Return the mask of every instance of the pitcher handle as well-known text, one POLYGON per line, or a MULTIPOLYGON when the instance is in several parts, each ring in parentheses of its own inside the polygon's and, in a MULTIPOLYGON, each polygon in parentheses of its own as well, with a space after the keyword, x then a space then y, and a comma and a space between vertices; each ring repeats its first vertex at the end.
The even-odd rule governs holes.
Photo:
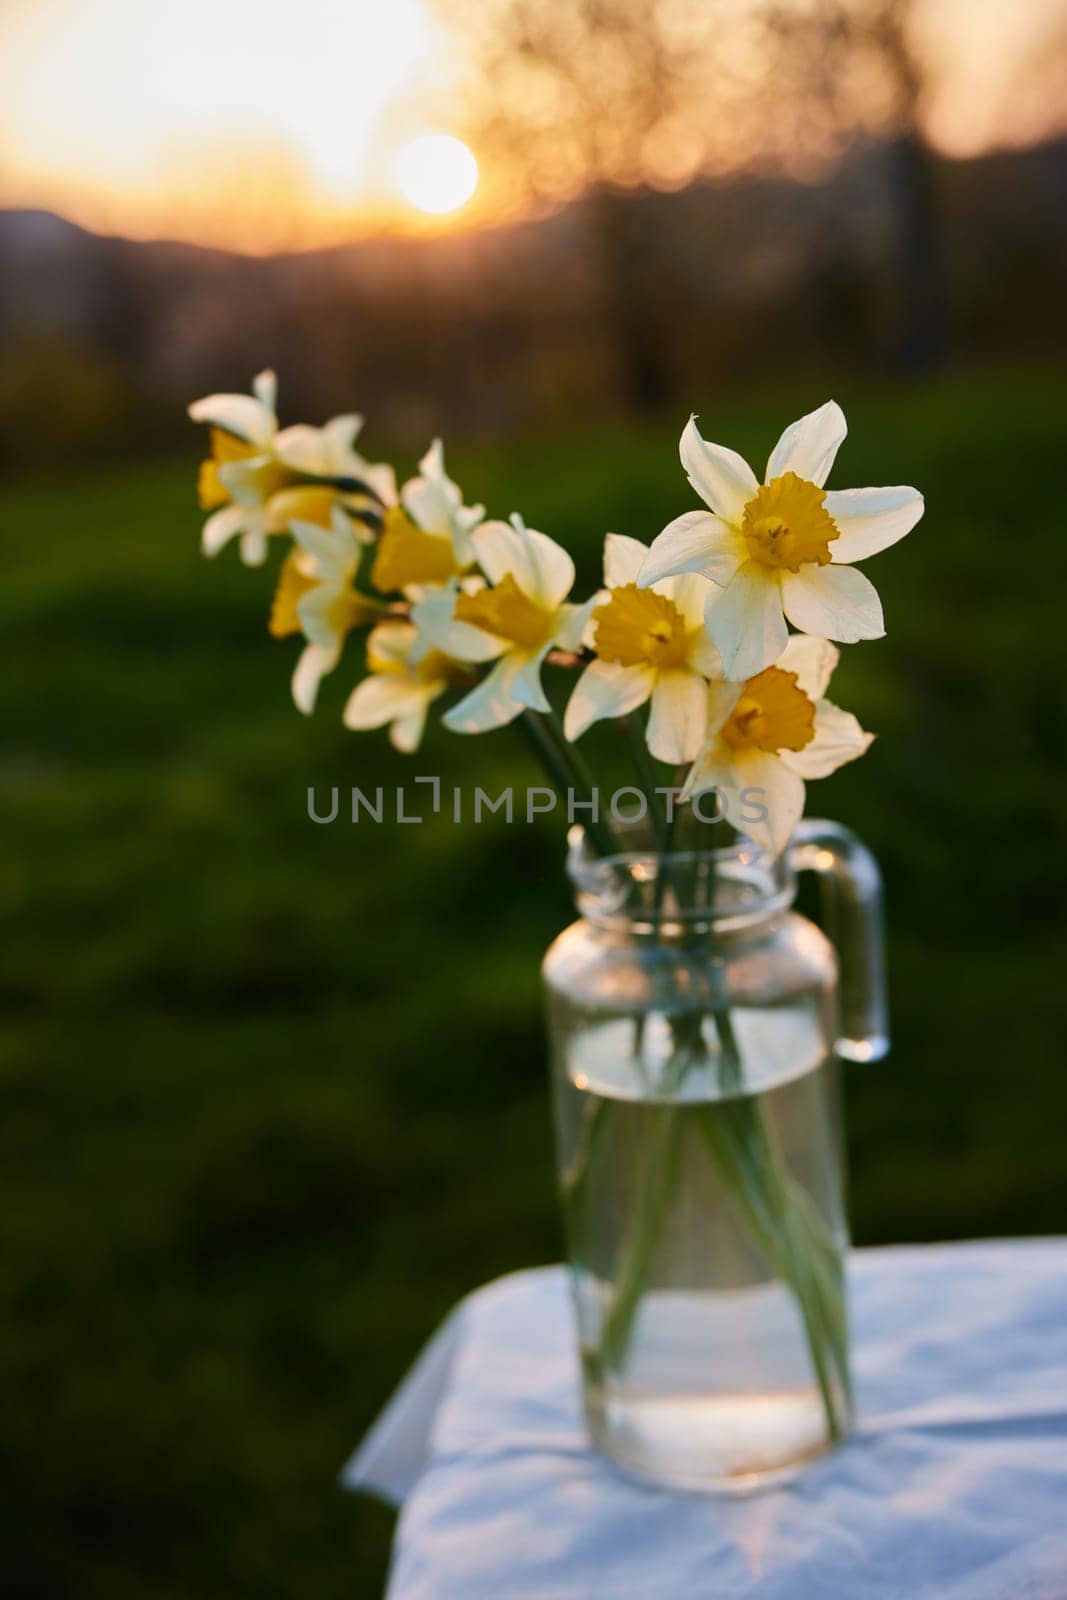
POLYGON ((840 1023, 839 1055, 849 1061, 870 1062, 884 1058, 889 1049, 889 1040, 883 922, 882 876, 873 855, 846 827, 823 819, 805 819, 798 825, 789 852, 789 862, 795 872, 812 871, 820 878, 823 929, 836 949, 839 969, 840 1023))

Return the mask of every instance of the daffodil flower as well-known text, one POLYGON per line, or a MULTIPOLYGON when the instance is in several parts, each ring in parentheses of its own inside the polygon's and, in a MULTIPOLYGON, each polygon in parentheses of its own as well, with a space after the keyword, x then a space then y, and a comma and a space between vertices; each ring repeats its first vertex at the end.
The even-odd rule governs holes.
POLYGON ((792 635, 778 661, 742 683, 723 680, 709 684, 707 725, 704 740, 684 785, 682 798, 687 800, 711 788, 717 789, 727 820, 776 857, 785 848, 804 810, 805 780, 826 776, 866 751, 874 736, 861 728, 856 718, 823 698, 840 653, 829 641, 805 635, 792 635))
POLYGON ((442 441, 437 438, 419 464, 419 475, 405 483, 400 494, 400 505, 387 510, 372 572, 372 583, 381 593, 400 591, 417 600, 428 586, 443 586, 469 568, 474 560, 471 532, 484 518, 484 506, 463 506, 460 488, 446 475, 442 441))
POLYGON ((436 646, 460 661, 494 664, 483 680, 442 718, 456 732, 477 733, 504 726, 528 709, 547 713, 551 708, 540 683, 541 666, 550 648, 578 649, 596 597, 581 606, 565 603, 574 582, 574 565, 568 553, 542 532, 528 528, 517 514, 510 522, 484 522, 471 537, 472 550, 491 585, 474 592, 449 590, 423 598, 414 608, 413 620, 436 646))
POLYGON ((381 603, 355 590, 354 581, 362 551, 341 508, 335 506, 330 529, 298 520, 291 525, 297 546, 283 564, 271 613, 270 632, 278 638, 300 630, 308 641, 292 676, 292 695, 297 708, 308 715, 313 710, 321 680, 339 663, 345 638, 353 628, 381 616, 381 603))
POLYGON ((850 564, 882 551, 910 532, 923 513, 923 497, 910 486, 826 492, 823 487, 848 428, 839 405, 830 402, 788 427, 770 455, 763 486, 740 454, 702 438, 692 417, 682 434, 679 452, 690 482, 711 510, 689 512, 674 520, 654 541, 637 582, 644 588, 675 573, 700 573, 714 584, 704 618, 728 678, 743 681, 778 660, 788 636, 786 619, 802 632, 847 643, 883 636, 882 610, 874 585, 850 564))
POLYGON ((277 491, 292 481, 292 473, 276 459, 273 448, 277 430, 275 374, 265 370, 254 379, 252 395, 218 393, 194 402, 188 409, 191 419, 211 426, 212 456, 201 465, 199 487, 201 508, 212 512, 201 533, 204 554, 213 556, 235 537, 239 537, 241 558, 248 565, 260 565, 266 560, 270 501, 277 491))
POLYGON ((267 536, 289 533, 297 521, 314 523, 327 530, 333 527, 336 511, 343 513, 352 536, 362 544, 373 544, 382 508, 380 502, 364 493, 343 493, 331 486, 305 482, 281 488, 270 497, 263 511, 263 528, 267 536))
POLYGON ((386 463, 369 463, 354 446, 365 422, 359 414, 346 414, 334 418, 321 427, 296 425, 279 432, 274 441, 274 453, 281 462, 302 476, 344 483, 350 496, 358 495, 359 488, 365 486, 371 494, 363 497, 369 504, 388 507, 396 503, 397 495, 394 469, 386 463))
POLYGON ((419 746, 430 706, 448 687, 469 682, 471 669, 433 648, 413 623, 398 620, 381 623, 370 632, 367 643, 368 677, 356 686, 348 700, 342 717, 346 726, 357 731, 389 725, 389 739, 395 748, 409 754, 419 746))
POLYGON ((594 608, 588 638, 597 658, 584 669, 572 693, 565 713, 564 732, 573 741, 598 719, 621 716, 651 700, 646 737, 650 751, 657 759, 674 764, 692 761, 701 745, 706 719, 706 679, 721 676, 721 665, 704 627, 704 607, 710 584, 698 574, 667 578, 644 590, 635 581, 649 548, 636 539, 608 533, 604 550, 604 581, 608 591, 594 608))
POLYGON ((273 495, 266 510, 265 522, 267 534, 287 532, 295 521, 313 522, 329 530, 337 507, 345 513, 353 536, 364 545, 374 541, 384 510, 396 502, 395 474, 388 464, 370 464, 353 446, 363 424, 363 418, 354 414, 336 417, 320 428, 297 424, 277 434, 273 444, 274 456, 297 478, 310 481, 294 482, 273 495))

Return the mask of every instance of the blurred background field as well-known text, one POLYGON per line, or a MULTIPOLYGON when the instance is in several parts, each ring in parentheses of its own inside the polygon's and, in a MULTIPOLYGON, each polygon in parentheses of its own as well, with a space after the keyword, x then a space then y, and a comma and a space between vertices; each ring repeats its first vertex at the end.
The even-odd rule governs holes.
MULTIPOLYGON (((21 1508, 5 1558, 13 1593, 144 1597, 374 1593, 389 1538, 386 1513, 335 1490, 338 1466, 434 1324, 460 1293, 499 1272, 559 1257, 537 980, 540 954, 569 916, 559 826, 314 827, 304 814, 306 785, 390 784, 427 770, 450 782, 538 782, 514 734, 469 744, 437 729, 413 768, 376 736, 347 736, 337 720, 350 673, 328 683, 321 715, 307 723, 286 702, 293 649, 264 635, 269 576, 197 555, 192 453, 181 463, 52 476, 0 498, 10 553, 0 604, 12 668, 5 677, 3 1350, 7 1449, 20 1468, 6 1494, 21 1508)), ((838 388, 853 425, 841 481, 913 476, 929 493, 926 523, 877 568, 890 635, 846 654, 838 696, 882 735, 867 760, 816 787, 813 808, 847 819, 876 850, 887 872, 896 1049, 888 1065, 847 1075, 854 1219, 859 1242, 1050 1231, 1063 1223, 1062 894, 1052 873, 1063 852, 1063 707, 1048 667, 1062 617, 1052 573, 1061 529, 1049 485, 1067 386, 1035 372, 983 370, 930 383, 838 388)), ((604 525, 647 537, 681 502, 672 423, 466 450, 454 463, 466 484, 570 541, 591 584, 604 525)), ((732 440, 754 455, 817 391, 793 388, 724 406, 732 440)))
POLYGON ((296 38, 281 4, 213 8, 211 61, 203 60, 200 10, 45 0, 0 10, 0 515, 4 531, 0 880, 0 1085, 6 1586, 18 1596, 127 1600, 375 1596, 387 1566, 391 1516, 336 1489, 337 1470, 440 1316, 476 1283, 560 1255, 540 1020, 539 956, 569 917, 561 825, 313 826, 307 787, 395 785, 420 772, 489 789, 539 780, 514 732, 470 743, 435 728, 414 764, 338 720, 360 663, 353 650, 306 721, 288 700, 296 641, 272 642, 264 629, 274 574, 201 559, 189 399, 278 366, 283 423, 365 410, 367 453, 409 472, 436 431, 468 499, 525 517, 571 547, 589 589, 607 528, 648 539, 692 501, 676 458, 687 414, 760 464, 784 424, 834 394, 851 423, 834 485, 914 482, 927 493, 926 521, 869 569, 884 599, 889 637, 847 652, 834 692, 881 736, 866 759, 812 789, 810 806, 854 825, 886 872, 895 1051, 886 1066, 847 1073, 854 1229, 860 1244, 1063 1229, 1065 703, 1054 664, 1063 628, 1059 470, 1067 392, 1058 301, 1067 263, 1060 5, 965 6, 954 0, 729 0, 714 9, 673 0, 494 1, 475 30, 450 5, 303 6, 323 26, 296 38), (402 209, 385 179, 390 151, 429 125, 464 138, 483 166, 478 194, 443 222, 402 209), (371 106, 326 92, 356 48, 384 52, 371 106))

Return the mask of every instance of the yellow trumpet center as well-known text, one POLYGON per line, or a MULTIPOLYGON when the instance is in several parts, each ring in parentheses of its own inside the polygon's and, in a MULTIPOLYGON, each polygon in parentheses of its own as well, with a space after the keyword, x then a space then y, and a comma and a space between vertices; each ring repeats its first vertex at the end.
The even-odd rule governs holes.
POLYGON ((381 592, 386 593, 421 583, 444 583, 458 571, 451 538, 426 533, 413 522, 400 507, 392 507, 386 512, 371 577, 374 586, 381 592))
POLYGON ((685 664, 688 650, 688 634, 684 618, 675 604, 664 596, 630 583, 610 590, 610 600, 593 610, 596 654, 603 660, 616 662, 625 666, 648 665, 662 671, 678 668, 685 664))
POLYGON ((336 635, 344 636, 354 629, 378 619, 384 610, 382 603, 349 586, 338 595, 327 613, 327 622, 336 635))
POLYGON ((815 705, 800 688, 796 674, 772 666, 746 682, 732 714, 722 730, 722 737, 732 748, 755 747, 770 754, 785 749, 796 752, 802 750, 814 737, 815 705))
POLYGON ((200 464, 198 486, 199 505, 202 510, 213 510, 230 503, 232 496, 218 476, 218 466, 249 459, 257 454, 256 448, 218 428, 212 427, 210 431, 211 456, 200 464))
MULTIPOLYGON (((379 675, 409 677, 426 684, 445 682, 456 685, 469 683, 473 670, 441 651, 431 648, 415 662, 410 661, 410 655, 388 653, 376 648, 373 634, 367 645, 366 657, 368 669, 379 675)), ((397 627, 407 626, 398 622, 397 627)))
POLYGON ((751 558, 766 566, 797 572, 803 564, 813 563, 822 566, 830 562, 829 544, 839 537, 839 529, 824 508, 825 490, 791 472, 787 472, 760 488, 745 507, 742 528, 751 558))
POLYGON ((269 633, 276 638, 283 638, 301 631, 301 626, 297 612, 297 604, 315 585, 315 578, 304 569, 297 553, 293 552, 287 556, 280 569, 278 582, 272 604, 269 623, 269 633))
POLYGON ((326 530, 331 530, 333 506, 339 501, 336 492, 330 488, 317 486, 283 488, 271 498, 266 525, 268 533, 285 532, 292 521, 302 521, 314 524, 326 530))
POLYGON ((510 572, 496 585, 473 594, 461 594, 457 600, 454 613, 455 620, 470 623, 522 649, 534 650, 549 641, 554 630, 555 614, 531 599, 519 586, 510 572))
POLYGON ((418 662, 415 669, 420 680, 426 683, 443 681, 452 685, 460 685, 468 683, 472 676, 471 669, 442 651, 431 649, 418 662))

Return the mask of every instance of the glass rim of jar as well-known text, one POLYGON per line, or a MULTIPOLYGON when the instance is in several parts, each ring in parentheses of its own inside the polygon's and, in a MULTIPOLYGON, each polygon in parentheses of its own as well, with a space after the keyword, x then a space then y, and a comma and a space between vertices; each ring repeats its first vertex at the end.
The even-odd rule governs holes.
POLYGON ((567 870, 580 914, 595 925, 668 938, 703 930, 724 934, 753 928, 787 911, 795 898, 795 876, 786 853, 776 858, 744 837, 724 846, 701 850, 663 851, 650 846, 599 856, 589 849, 585 830, 577 823, 568 832, 567 870))

